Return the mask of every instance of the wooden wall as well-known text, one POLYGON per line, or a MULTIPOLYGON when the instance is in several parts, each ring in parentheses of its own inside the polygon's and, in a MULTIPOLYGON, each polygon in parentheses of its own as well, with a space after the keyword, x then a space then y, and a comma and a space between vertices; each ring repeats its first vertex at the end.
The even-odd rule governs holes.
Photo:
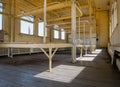
MULTIPOLYGON (((38 22, 35 22, 34 25, 34 35, 29 35, 21 34, 20 31, 20 20, 15 18, 15 20, 13 16, 11 16, 12 12, 11 14, 11 8, 12 10, 11 5, 11 1, 13 0, 0 0, 0 2, 6 3, 5 4, 3 16, 3 24, 4 38, 4 42, 28 42, 39 43, 43 43, 43 37, 38 36, 38 22)), ((47 44, 48 43, 50 42, 50 34, 51 36, 52 42, 55 43, 59 42, 60 43, 66 43, 67 40, 66 39, 64 40, 59 39, 57 40, 53 38, 53 32, 50 32, 50 30, 48 30, 47 44)), ((17 49, 13 49, 14 54, 18 54, 29 53, 31 52, 31 49, 23 49, 15 48, 17 49)), ((8 49, 0 48, 0 56, 3 55, 7 55, 8 51, 6 50, 8 49)), ((41 50, 39 49, 32 49, 32 52, 38 52, 41 50)), ((37 19, 36 17, 35 21, 37 19)))
POLYGON ((120 47, 120 9, 119 11, 120 7, 120 3, 119 5, 120 1, 120 0, 117 0, 117 4, 118 2, 117 7, 117 16, 118 14, 117 19, 118 23, 116 27, 112 33, 110 39, 111 46, 112 45, 119 45, 120 47))
POLYGON ((108 17, 109 19, 109 12, 107 11, 97 11, 96 14, 96 28, 98 40, 97 45, 97 47, 107 47, 108 43, 109 33, 109 25, 108 27, 109 22, 108 17))
MULTIPOLYGON (((13 25, 13 22, 14 20, 11 19, 15 17, 12 17, 8 15, 4 15, 3 22, 3 29, 5 33, 5 36, 4 41, 6 42, 10 42, 11 40, 10 39, 12 36, 13 35, 12 42, 32 42, 36 43, 34 42, 38 43, 42 43, 43 41, 43 37, 38 36, 38 24, 36 21, 34 24, 34 35, 29 35, 21 34, 20 31, 20 20, 19 19, 15 19, 15 24, 16 25, 13 25), (12 33, 13 33, 11 36, 11 31, 12 29, 12 33), (14 27, 11 26, 16 26, 14 27)), ((11 8, 12 10, 11 5, 11 1, 13 0, 3 0, 1 1, 5 3, 4 13, 6 13, 10 14, 11 12, 11 8)), ((50 39, 50 31, 48 30, 47 44, 48 42, 49 44, 50 39)), ((63 40, 59 39, 59 42, 63 43, 61 42, 66 42, 66 40, 63 40)), ((51 37, 53 42, 58 42, 52 37, 51 37)), ((36 17, 35 21, 37 19, 36 17)), ((51 35, 53 34, 51 31, 52 34, 51 35)))

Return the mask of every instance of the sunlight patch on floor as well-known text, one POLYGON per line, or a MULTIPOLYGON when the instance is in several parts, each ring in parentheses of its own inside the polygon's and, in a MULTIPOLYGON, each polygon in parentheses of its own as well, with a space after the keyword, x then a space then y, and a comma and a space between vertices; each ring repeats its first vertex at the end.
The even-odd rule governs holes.
POLYGON ((92 61, 96 58, 94 57, 79 57, 77 58, 76 59, 76 60, 81 61, 92 61))
POLYGON ((102 49, 96 49, 96 50, 91 53, 93 53, 98 54, 102 52, 102 49))
POLYGON ((84 57, 95 57, 99 54, 86 54, 84 55, 82 56, 84 57))
POLYGON ((76 60, 81 61, 92 61, 97 57, 100 52, 101 54, 102 49, 96 49, 96 50, 91 53, 92 54, 86 54, 82 56, 84 57, 80 57, 76 58, 76 60))
POLYGON ((65 65, 60 65, 55 67, 54 67, 52 71, 52 72, 45 71, 41 73, 34 75, 34 77, 39 78, 50 80, 61 82, 68 83, 72 82, 72 80, 73 80, 86 68, 84 67, 77 66, 65 65))

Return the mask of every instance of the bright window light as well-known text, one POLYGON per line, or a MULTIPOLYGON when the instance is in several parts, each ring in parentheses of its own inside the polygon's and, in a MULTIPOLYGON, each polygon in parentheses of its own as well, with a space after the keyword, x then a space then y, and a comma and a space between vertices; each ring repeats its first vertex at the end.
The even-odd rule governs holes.
POLYGON ((25 20, 21 20, 20 24, 21 23, 20 29, 20 33, 31 35, 33 35, 34 29, 34 23, 31 23, 34 21, 34 17, 30 16, 25 16, 20 18, 24 19, 25 20))
POLYGON ((54 37, 55 39, 59 39, 59 31, 58 30, 54 30, 54 37))
POLYGON ((64 40, 65 40, 65 33, 64 29, 61 29, 61 39, 64 40))
MULTIPOLYGON (((2 24, 3 19, 3 15, 1 13, 0 16, 0 30, 2 30, 2 26, 3 22, 2 24)), ((0 3, 0 12, 3 12, 3 3, 0 3)))
POLYGON ((24 16, 20 18, 27 20, 34 22, 32 21, 34 21, 34 17, 30 16, 24 16))
POLYGON ((52 73, 51 73, 47 71, 45 71, 41 73, 34 75, 34 77, 39 78, 50 80, 55 81, 67 83, 71 83, 85 68, 86 67, 76 66, 64 65, 60 65, 58 66, 54 68, 53 67, 52 73), (69 71, 69 75, 68 73, 69 71))
POLYGON ((2 30, 2 14, 0 14, 0 30, 2 30))
MULTIPOLYGON (((38 36, 44 36, 44 26, 44 22, 39 22, 38 27, 38 36)), ((45 36, 47 36, 47 27, 45 30, 46 34, 45 32, 46 35, 45 36)))
POLYGON ((34 35, 33 34, 33 23, 28 22, 24 21, 21 20, 21 27, 20 32, 24 34, 34 35))

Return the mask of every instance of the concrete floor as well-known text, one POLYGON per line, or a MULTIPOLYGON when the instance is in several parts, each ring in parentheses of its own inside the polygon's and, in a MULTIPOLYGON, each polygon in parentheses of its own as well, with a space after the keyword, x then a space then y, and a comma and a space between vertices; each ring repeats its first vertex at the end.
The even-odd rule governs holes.
POLYGON ((120 74, 118 71, 118 70, 113 69, 110 63, 110 58, 105 49, 103 50, 97 50, 91 54, 88 54, 86 55, 82 58, 77 58, 78 62, 74 64, 71 63, 71 54, 66 52, 65 54, 65 52, 61 54, 55 54, 55 56, 53 58, 53 68, 52 72, 48 72, 48 61, 47 57, 43 54, 24 55, 14 56, 14 59, 10 59, 6 57, 0 57, 0 87, 120 87, 120 74))

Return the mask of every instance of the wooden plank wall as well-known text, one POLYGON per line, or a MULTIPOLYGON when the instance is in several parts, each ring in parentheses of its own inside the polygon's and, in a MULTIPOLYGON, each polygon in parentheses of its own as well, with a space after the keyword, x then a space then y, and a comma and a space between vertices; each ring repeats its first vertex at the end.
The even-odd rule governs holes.
MULTIPOLYGON (((38 19, 36 16, 35 20, 36 20, 34 24, 34 35, 29 35, 21 34, 20 31, 20 20, 18 19, 15 20, 15 29, 14 29, 10 26, 12 25, 11 20, 11 16, 9 15, 3 15, 4 18, 3 23, 3 30, 5 33, 4 38, 4 42, 8 42, 12 41, 10 39, 11 35, 10 31, 11 33, 11 29, 15 30, 13 34, 14 34, 13 37, 14 35, 13 40, 15 42, 28 42, 39 43, 43 43, 43 38, 39 36, 38 35, 38 24, 37 19, 38 19)), ((10 5, 11 7, 11 1, 13 0, 0 0, 0 2, 1 2, 5 3, 4 12, 5 13, 9 14, 11 13, 11 9, 10 5)), ((25 50, 26 49, 21 50, 23 49, 17 49, 19 48, 15 49, 14 48, 14 52, 15 54, 26 53, 30 53, 30 48, 29 50, 27 49, 25 50)), ((53 32, 51 32, 52 37, 51 35, 52 40, 51 41, 55 43, 59 41, 59 43, 64 43, 68 40, 65 39, 65 40, 58 39, 58 40, 53 39, 53 32)), ((7 55, 7 49, 0 48, 0 55, 7 55)), ((50 42, 50 30, 48 30, 47 44, 48 43, 50 42)), ((38 49, 34 49, 33 52, 39 52, 39 51, 38 49)))
POLYGON ((96 20, 97 30, 96 28, 97 32, 98 40, 97 47, 107 47, 108 45, 109 31, 109 24, 108 26, 109 22, 108 24, 109 19, 108 21, 109 15, 108 16, 109 12, 107 11, 99 11, 97 12, 96 13, 96 20))
POLYGON ((119 5, 120 1, 120 0, 117 0, 117 4, 118 2, 117 7, 118 11, 117 9, 117 14, 118 16, 117 17, 118 21, 117 19, 118 23, 112 34, 110 38, 111 45, 119 45, 120 47, 120 9, 119 11, 120 7, 120 3, 119 5))

